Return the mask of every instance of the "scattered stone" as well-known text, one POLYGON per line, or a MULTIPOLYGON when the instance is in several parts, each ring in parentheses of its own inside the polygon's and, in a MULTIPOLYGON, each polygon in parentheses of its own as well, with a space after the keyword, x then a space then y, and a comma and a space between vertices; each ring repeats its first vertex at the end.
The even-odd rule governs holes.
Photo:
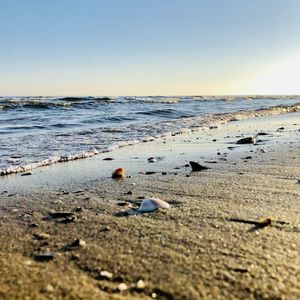
POLYGON ((154 171, 148 171, 144 173, 146 174, 144 175, 152 175, 158 173, 154 171))
POLYGON ((243 219, 234 218, 230 218, 229 221, 242 223, 254 225, 257 227, 255 228, 263 228, 267 226, 271 225, 272 221, 272 219, 270 218, 261 219, 260 221, 256 221, 243 219))
POLYGON ((45 253, 41 253, 34 256, 34 259, 37 261, 41 262, 45 262, 53 260, 55 256, 52 252, 43 252, 45 253))
POLYGON ((209 169, 208 167, 200 165, 201 164, 191 161, 189 163, 192 168, 193 173, 195 171, 200 171, 204 170, 209 169))
POLYGON ((299 183, 300 185, 300 177, 297 181, 297 183, 299 183))
POLYGON ((150 157, 149 159, 148 157, 148 163, 155 163, 157 161, 154 157, 150 157))
POLYGON ((53 212, 55 213, 50 213, 48 217, 51 219, 54 219, 65 218, 74 216, 74 213, 72 212, 53 212))
POLYGON ((184 167, 189 167, 191 165, 189 164, 185 164, 184 167))
POLYGON ((145 288, 146 286, 145 282, 142 280, 138 280, 135 286, 137 290, 138 288, 140 290, 145 288))
POLYGON ((114 160, 114 158, 108 157, 103 159, 105 161, 110 161, 114 160))
POLYGON ((213 142, 216 142, 218 140, 216 139, 212 139, 213 142))
POLYGON ((279 129, 278 127, 278 131, 286 129, 284 127, 280 127, 279 129))
POLYGON ((80 239, 76 239, 76 240, 72 242, 72 243, 68 246, 72 248, 75 247, 82 247, 86 246, 86 242, 84 240, 80 239))
POLYGON ((46 287, 45 286, 42 290, 43 293, 53 293, 54 292, 54 288, 51 284, 47 284, 46 287))
POLYGON ((205 162, 205 163, 209 163, 214 164, 218 162, 215 160, 208 160, 206 161, 205 162))
POLYGON ((112 178, 117 179, 124 178, 125 176, 125 169, 123 168, 119 168, 115 170, 112 174, 112 178))
POLYGON ((112 229, 108 226, 103 227, 100 231, 103 232, 107 232, 111 230, 112 229))
POLYGON ((267 153, 267 150, 261 148, 260 151, 261 152, 263 153, 267 153))
POLYGON ((128 289, 127 285, 124 283, 120 283, 117 288, 120 292, 122 292, 128 289))
POLYGON ((237 141, 236 144, 254 144, 256 143, 256 139, 252 137, 245 137, 247 138, 243 138, 237 141))
POLYGON ((242 158, 247 160, 252 159, 252 156, 247 156, 244 158, 242 158))
POLYGON ((26 172, 28 173, 24 173, 20 176, 29 176, 33 174, 30 172, 26 172))
POLYGON ((39 227, 39 225, 35 223, 31 223, 29 226, 29 227, 34 228, 39 227))
POLYGON ((113 274, 107 271, 101 271, 99 275, 99 279, 107 280, 111 280, 113 278, 113 274))
POLYGON ((118 202, 117 205, 120 206, 128 206, 131 204, 127 202, 118 202))
POLYGON ((139 207, 138 211, 143 213, 144 212, 149 212, 153 211, 157 209, 166 209, 170 208, 170 204, 160 199, 156 198, 150 198, 148 199, 144 199, 141 204, 140 209, 139 207))
POLYGON ((188 174, 186 174, 186 177, 190 177, 190 175, 188 174))
POLYGON ((33 235, 35 239, 40 240, 44 240, 50 238, 50 234, 44 233, 36 233, 33 235))
POLYGON ((85 191, 81 190, 77 190, 77 191, 72 192, 75 194, 83 193, 85 191))
POLYGON ((248 269, 246 268, 234 268, 233 270, 234 272, 243 273, 247 273, 248 271, 248 269))
POLYGON ((133 195, 133 192, 132 191, 128 191, 127 194, 128 195, 133 195))
POLYGON ((162 175, 167 175, 167 172, 162 172, 162 175))
POLYGON ((237 147, 231 146, 230 146, 226 148, 230 149, 228 150, 232 150, 237 147))
POLYGON ((256 136, 265 136, 269 134, 264 132, 260 132, 256 134, 258 135, 256 136))
POLYGON ((24 265, 29 266, 33 265, 35 263, 30 259, 28 259, 24 261, 24 265))

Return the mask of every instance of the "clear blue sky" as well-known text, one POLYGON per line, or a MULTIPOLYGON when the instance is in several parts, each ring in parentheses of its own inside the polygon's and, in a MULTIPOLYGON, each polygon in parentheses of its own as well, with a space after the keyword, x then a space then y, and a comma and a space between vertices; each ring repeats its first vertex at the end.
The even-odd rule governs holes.
POLYGON ((100 0, 0 0, 0 95, 124 95, 167 94, 172 95, 209 94, 300 93, 300 0, 100 0))

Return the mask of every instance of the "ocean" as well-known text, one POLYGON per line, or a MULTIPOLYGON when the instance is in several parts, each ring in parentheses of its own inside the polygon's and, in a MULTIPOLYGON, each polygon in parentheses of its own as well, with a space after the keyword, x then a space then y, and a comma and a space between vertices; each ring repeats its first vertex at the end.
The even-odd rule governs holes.
POLYGON ((123 97, 0 97, 0 175, 22 172, 46 165, 94 156, 106 152, 112 151, 116 148, 147 141, 166 135, 187 131, 197 130, 209 125, 211 116, 218 114, 226 114, 240 111, 259 110, 283 105, 288 106, 300 104, 300 96, 228 96, 224 97, 216 96, 207 96, 166 97, 160 96, 138 97, 123 97))

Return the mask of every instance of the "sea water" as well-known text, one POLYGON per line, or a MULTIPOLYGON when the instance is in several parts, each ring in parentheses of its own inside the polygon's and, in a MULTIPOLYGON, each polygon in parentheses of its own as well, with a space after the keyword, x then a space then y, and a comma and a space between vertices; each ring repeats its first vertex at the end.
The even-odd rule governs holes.
POLYGON ((208 97, 204 96, 168 97, 159 96, 139 97, 133 97, 0 97, 0 174, 3 175, 25 171, 44 165, 93 156, 105 152, 112 151, 116 148, 152 139, 177 132, 190 130, 208 125, 210 117, 216 114, 223 114, 241 111, 258 110, 283 105, 291 106, 300 103, 300 96, 244 96, 208 97))

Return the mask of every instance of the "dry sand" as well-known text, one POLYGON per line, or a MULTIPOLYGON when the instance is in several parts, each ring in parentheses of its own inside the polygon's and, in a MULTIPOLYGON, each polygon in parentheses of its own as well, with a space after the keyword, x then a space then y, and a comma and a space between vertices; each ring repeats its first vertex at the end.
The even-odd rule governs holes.
POLYGON ((291 113, 284 115, 252 119, 229 123, 217 129, 165 138, 158 141, 127 147, 96 158, 33 170, 32 176, 11 175, 0 179, 0 299, 247 299, 300 299, 300 183, 300 113, 291 113), (139 207, 142 198, 157 197, 170 203, 172 208, 139 215, 133 208, 139 207), (259 132, 268 133, 257 137, 262 140, 256 145, 235 145, 235 141, 244 136, 253 135, 259 132), (117 167, 125 167, 130 178, 114 181, 109 175, 117 167), (210 166, 209 170, 191 173, 191 167, 184 166, 191 160, 210 166), (238 221, 257 221, 271 217, 271 225, 263 227, 238 221), (49 261, 39 261, 36 255, 50 251, 54 257, 48 257, 49 261), (70 216, 59 218, 49 218, 52 212, 71 212, 70 216), (77 239, 82 239, 86 245, 69 247, 77 239), (154 164, 146 162, 150 155, 158 159, 154 164), (114 157, 113 161, 103 161, 103 157, 114 157), (158 172, 152 175, 145 175, 147 171, 158 172))

